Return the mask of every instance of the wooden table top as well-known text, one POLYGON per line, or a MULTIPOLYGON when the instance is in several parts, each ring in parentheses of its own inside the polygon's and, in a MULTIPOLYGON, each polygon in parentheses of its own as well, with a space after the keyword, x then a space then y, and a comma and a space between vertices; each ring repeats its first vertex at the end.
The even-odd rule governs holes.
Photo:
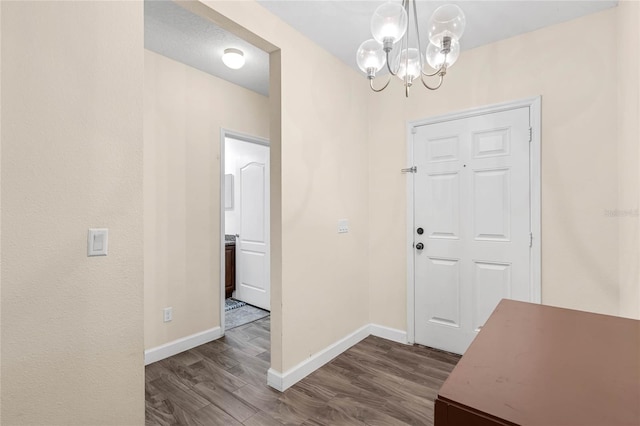
POLYGON ((439 398, 454 402, 516 424, 527 425, 574 425, 589 426, 640 425, 640 321, 503 299, 499 304, 439 392, 439 398))

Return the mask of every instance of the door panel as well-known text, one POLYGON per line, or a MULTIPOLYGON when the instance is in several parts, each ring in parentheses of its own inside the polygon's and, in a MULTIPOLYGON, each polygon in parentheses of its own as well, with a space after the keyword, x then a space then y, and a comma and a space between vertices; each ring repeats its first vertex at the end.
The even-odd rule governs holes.
POLYGON ((428 260, 428 273, 433 279, 433 290, 441 296, 437 299, 434 298, 428 301, 427 316, 429 322, 448 326, 459 327, 460 323, 459 288, 460 281, 459 260, 430 258, 428 260))
POLYGON ((473 133, 473 148, 474 158, 484 158, 505 155, 509 155, 510 129, 506 128, 507 129, 496 129, 489 131, 473 133))
POLYGON ((529 235, 530 231, 529 170, 529 108, 517 109, 417 127, 413 142, 414 164, 418 167, 414 177, 414 225, 426 229, 423 235, 414 234, 415 243, 424 243, 424 249, 414 248, 415 288, 415 342, 458 353, 465 351, 501 298, 511 298, 528 301, 530 292, 530 260, 529 235))
POLYGON ((457 137, 447 137, 449 138, 433 139, 428 140, 428 158, 430 162, 455 161, 458 157, 458 149, 459 145, 457 137))
POLYGON ((475 261, 474 266, 473 301, 474 313, 472 326, 475 332, 479 331, 490 315, 495 307, 496 301, 505 298, 511 298, 511 264, 506 264, 494 263, 475 261))
POLYGON ((241 185, 241 216, 242 232, 241 236, 243 241, 261 244, 265 244, 265 230, 266 226, 265 219, 264 203, 265 199, 265 164, 257 163, 253 162, 246 165, 240 169, 241 185))
POLYGON ((428 220, 426 224, 427 234, 430 238, 434 238, 457 239, 459 235, 459 213, 460 209, 459 204, 459 178, 458 173, 445 173, 441 174, 428 175, 428 182, 429 188, 425 195, 430 197, 430 204, 439 208, 430 209, 428 220))
POLYGON ((507 169, 496 169, 492 170, 487 170, 475 171, 473 177, 473 208, 474 238, 477 240, 494 241, 509 241, 510 229, 510 186, 509 175, 510 171, 507 169))

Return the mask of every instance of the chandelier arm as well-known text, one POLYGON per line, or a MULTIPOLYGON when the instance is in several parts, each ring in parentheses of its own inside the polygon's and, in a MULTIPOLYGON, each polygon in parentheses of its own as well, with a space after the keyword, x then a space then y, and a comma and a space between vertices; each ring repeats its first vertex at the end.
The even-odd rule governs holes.
POLYGON ((380 92, 384 90, 389 84, 391 80, 391 76, 386 83, 385 82, 384 86, 379 89, 376 89, 373 85, 373 79, 369 79, 370 83, 370 88, 375 92, 380 92))
POLYGON ((424 80, 422 74, 420 79, 423 85, 428 89, 434 91, 432 90, 436 90, 441 87, 442 84, 444 79, 444 74, 440 74, 440 76, 439 83, 434 87, 429 86, 424 80))
POLYGON ((386 62, 387 68, 389 72, 392 76, 396 76, 398 71, 397 69, 395 73, 391 68, 389 58, 389 51, 387 51, 386 54, 386 62))
POLYGON ((446 62, 443 62, 443 64, 438 70, 433 73, 426 73, 423 71, 421 71, 421 74, 426 77, 431 77, 441 74, 439 75, 444 75, 446 72, 446 62))

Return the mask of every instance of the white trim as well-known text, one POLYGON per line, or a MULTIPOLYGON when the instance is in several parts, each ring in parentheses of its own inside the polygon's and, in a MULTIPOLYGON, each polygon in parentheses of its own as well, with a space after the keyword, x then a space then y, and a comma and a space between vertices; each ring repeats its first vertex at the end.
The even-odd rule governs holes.
POLYGON ((225 263, 225 215, 226 211, 224 207, 225 197, 224 179, 226 166, 225 163, 225 150, 227 130, 220 128, 220 138, 219 142, 220 148, 220 191, 219 195, 220 199, 220 233, 219 237, 220 251, 220 275, 219 279, 220 291, 220 325, 223 335, 226 328, 225 323, 225 286, 226 276, 225 263))
POLYGON ((350 334, 315 354, 283 373, 278 372, 272 368, 268 369, 267 380, 268 385, 282 392, 344 352, 370 335, 370 325, 368 324, 350 334))
POLYGON ((532 138, 530 146, 530 183, 531 221, 530 225, 533 238, 531 252, 531 279, 532 287, 531 302, 536 303, 542 303, 541 270, 541 132, 542 128, 541 123, 541 96, 533 99, 530 105, 530 125, 532 129, 532 138))
MULTIPOLYGON (((415 127, 478 116, 481 115, 528 107, 529 109, 530 125, 532 129, 532 140, 530 144, 530 196, 531 206, 530 229, 533 235, 533 243, 530 251, 531 259, 531 303, 541 303, 541 156, 541 96, 484 106, 467 110, 432 117, 415 121, 409 121, 407 125, 407 143, 408 165, 413 167, 413 131, 415 127)), ((415 281, 413 259, 413 242, 414 232, 413 215, 414 205, 413 201, 414 183, 413 172, 407 177, 407 247, 409 251, 407 257, 407 340, 410 344, 415 342, 415 281)))
POLYGON ((263 138, 264 137, 255 136, 239 132, 226 129, 221 129, 225 138, 227 137, 239 140, 245 142, 257 144, 270 147, 270 143, 269 139, 263 138))
MULTIPOLYGON (((406 214, 407 232, 406 256, 407 264, 408 277, 413 284, 413 277, 415 273, 413 251, 415 242, 414 237, 414 231, 415 227, 414 218, 414 195, 415 173, 407 173, 407 210, 406 214)), ((414 344, 415 328, 414 318, 415 316, 414 294, 415 287, 407 285, 407 293, 406 291, 407 303, 406 307, 407 313, 407 343, 414 344)), ((414 126, 410 123, 407 123, 407 166, 410 167, 414 166, 413 159, 413 142, 414 134, 413 130, 414 126)))
POLYGON ((408 125, 408 129, 410 130, 415 127, 467 118, 483 115, 490 113, 494 113, 511 110, 519 108, 527 107, 531 108, 536 102, 540 102, 541 97, 538 96, 514 101, 488 105, 474 108, 466 110, 449 113, 409 122, 408 125))
POLYGON ((407 336, 407 332, 402 330, 387 327, 375 324, 370 324, 370 335, 382 338, 388 340, 403 344, 408 344, 407 336))
POLYGON ((144 355, 144 364, 147 365, 172 356, 201 345, 215 340, 223 336, 223 333, 221 327, 215 327, 208 330, 184 337, 157 347, 145 350, 144 355))
POLYGON ((369 324, 362 327, 338 341, 313 355, 285 372, 281 373, 271 368, 268 370, 267 381, 268 385, 277 390, 283 392, 293 385, 318 369, 369 336, 371 335, 375 336, 399 343, 407 344, 407 332, 375 324, 369 324))
MULTIPOLYGON (((325 348, 293 367, 283 374, 271 368, 268 370, 267 381, 268 385, 282 392, 290 387, 364 339, 371 335, 399 343, 407 344, 407 333, 404 331, 376 324, 367 324, 341 339, 325 348)), ((224 335, 220 326, 185 337, 145 351, 144 356, 144 364, 148 365, 217 339, 224 335)))

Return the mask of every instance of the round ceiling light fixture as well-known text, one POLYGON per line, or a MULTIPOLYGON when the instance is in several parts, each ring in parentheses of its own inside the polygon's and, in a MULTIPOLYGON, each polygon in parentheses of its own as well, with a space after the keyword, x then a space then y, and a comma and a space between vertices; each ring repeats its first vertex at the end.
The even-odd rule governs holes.
POLYGON ((243 67, 245 63, 244 53, 240 49, 232 48, 226 48, 222 56, 222 60, 224 64, 228 67, 232 69, 239 69, 243 67))

